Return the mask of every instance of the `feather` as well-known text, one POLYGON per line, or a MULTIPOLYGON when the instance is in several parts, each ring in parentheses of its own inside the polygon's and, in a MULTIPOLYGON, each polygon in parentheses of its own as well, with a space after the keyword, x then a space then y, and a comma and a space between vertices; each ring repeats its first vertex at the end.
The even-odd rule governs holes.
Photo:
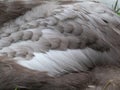
MULTIPOLYGON (((74 72, 80 73, 78 72, 87 72, 96 67, 104 65, 119 65, 120 47, 120 30, 119 26, 120 24, 120 17, 116 15, 113 11, 104 5, 100 3, 94 2, 72 2, 72 1, 65 4, 55 2, 39 5, 26 12, 25 14, 11 21, 5 22, 1 28, 0 35, 0 56, 8 58, 8 60, 1 58, 5 61, 1 61, 0 64, 9 62, 11 66, 14 70, 16 66, 18 70, 20 69, 27 76, 29 71, 31 72, 31 75, 36 76, 35 73, 39 73, 37 75, 44 73, 45 77, 50 78, 50 82, 45 79, 45 81, 50 83, 55 80, 50 77, 62 76, 74 72), (28 70, 27 72, 25 70, 28 70)), ((26 84, 21 86, 27 87, 26 84)), ((34 81, 37 83, 39 81, 34 81)), ((76 90, 75 88, 71 90, 76 90)))
MULTIPOLYGON (((45 58, 44 54, 42 54, 43 52, 48 53, 53 50, 57 50, 54 52, 66 52, 70 51, 68 49, 79 51, 90 48, 95 52, 97 53, 101 53, 102 52, 104 57, 104 51, 105 53, 109 52, 107 56, 105 55, 107 59, 107 57, 111 51, 112 47, 114 47, 114 45, 110 45, 113 43, 108 40, 104 33, 109 31, 108 28, 112 31, 112 27, 109 26, 112 24, 116 24, 114 20, 110 17, 115 16, 119 19, 116 15, 112 13, 113 14, 112 16, 108 13, 101 14, 101 16, 96 12, 93 10, 94 11, 90 11, 94 8, 89 6, 94 6, 98 5, 98 3, 90 2, 83 3, 82 1, 81 3, 75 3, 73 6, 72 4, 68 5, 54 5, 54 3, 50 4, 46 4, 41 6, 38 6, 34 8, 30 11, 26 12, 26 14, 9 23, 9 21, 2 29, 3 32, 7 32, 9 31, 9 27, 13 30, 7 37, 12 39, 12 41, 8 42, 8 39, 4 39, 6 38, 5 36, 0 39, 5 41, 1 41, 1 49, 0 51, 3 53, 8 53, 8 51, 4 52, 4 48, 12 49, 16 54, 14 58, 22 57, 23 60, 29 53, 30 52, 33 56, 28 62, 32 60, 34 60, 34 56, 40 57, 44 57, 45 58), (15 22, 19 19, 21 23, 22 22, 25 21, 22 25, 15 22), (14 31, 16 26, 20 28, 15 32, 14 31), (101 25, 105 25, 102 27, 106 30, 101 30, 101 25), (45 8, 46 6, 50 8, 49 12, 48 13, 48 9, 45 8), (86 5, 88 3, 88 7, 84 7, 85 3, 86 5), (92 23, 89 25, 85 24, 87 23, 92 23), (107 22, 109 23, 105 23, 105 19, 107 22), (62 28, 63 32, 60 32, 62 28), (46 13, 47 16, 43 15, 46 13), (34 54, 34 53, 39 53, 35 55, 34 54), (22 47, 23 48, 25 49, 23 51, 22 47), (110 19, 108 17, 109 15, 110 19), (20 18, 22 17, 23 19, 20 18), (45 24, 42 23, 47 23, 45 24)), ((78 69, 83 70, 86 68, 88 69, 88 67, 84 67, 87 63, 85 65, 80 67, 80 68, 77 67, 78 69)), ((63 53, 58 59, 60 62, 58 63, 62 62, 61 57, 65 57, 63 53)), ((91 67, 95 66, 88 63, 88 65, 87 66, 91 67)), ((66 59, 69 59, 71 55, 67 55, 66 59)), ((55 59, 54 54, 50 55, 55 59)), ((110 10, 106 8, 103 10, 107 10, 109 11, 110 10)), ((88 58, 85 54, 84 57, 88 58)), ((81 60, 85 60, 84 59, 80 59, 80 61, 82 62, 81 60)), ((71 64, 68 68, 72 67, 71 64)), ((117 33, 113 31, 113 33, 117 34, 117 33)), ((90 62, 89 59, 86 61, 90 62)), ((48 61, 53 61, 48 59, 48 61)), ((42 60, 41 58, 38 60, 42 60)), ((116 30, 118 29, 113 28, 116 30)), ((83 54, 85 53, 80 52, 83 54)), ((96 61, 94 62, 97 62, 97 58, 96 61)), ((89 56, 92 57, 92 56, 93 55, 89 56)), ((50 72, 49 69, 48 72, 50 72)), ((88 51, 90 54, 89 50, 88 51)), ((71 60, 74 61, 76 60, 71 60)), ((74 62, 69 62, 72 63, 74 62)), ((102 61, 101 64, 103 63, 102 61)))

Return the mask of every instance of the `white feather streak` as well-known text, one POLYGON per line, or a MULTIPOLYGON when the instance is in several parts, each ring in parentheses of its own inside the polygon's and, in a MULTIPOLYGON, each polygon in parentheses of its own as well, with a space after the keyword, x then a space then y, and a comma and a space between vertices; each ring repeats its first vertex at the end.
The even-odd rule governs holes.
POLYGON ((96 62, 96 59, 99 58, 103 57, 103 59, 106 55, 105 53, 101 53, 93 50, 89 48, 85 48, 87 49, 78 49, 80 50, 76 49, 72 50, 69 49, 65 51, 51 50, 49 52, 45 53, 36 53, 35 51, 34 55, 36 55, 30 60, 22 60, 20 59, 19 61, 17 57, 16 59, 18 60, 17 63, 21 65, 30 69, 41 71, 48 72, 48 74, 52 76, 65 73, 73 71, 80 71, 80 70, 84 71, 88 70, 89 67, 93 67, 95 62, 96 62), (88 55, 89 57, 86 56, 88 55), (93 57, 95 58, 90 58, 93 57))

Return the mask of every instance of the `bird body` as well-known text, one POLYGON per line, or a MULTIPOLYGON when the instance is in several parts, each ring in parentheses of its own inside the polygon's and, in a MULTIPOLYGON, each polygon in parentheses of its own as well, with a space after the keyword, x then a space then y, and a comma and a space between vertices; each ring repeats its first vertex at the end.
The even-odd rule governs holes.
MULTIPOLYGON (((119 65, 120 47, 120 38, 119 40, 120 34, 120 17, 116 15, 113 11, 104 5, 96 2, 77 2, 64 4, 60 4, 55 2, 49 3, 36 6, 29 11, 28 11, 23 15, 15 19, 5 23, 1 26, 0 35, 0 42, 1 70, 5 68, 5 70, 10 69, 9 78, 13 78, 11 73, 19 73, 21 76, 21 72, 23 73, 24 79, 28 80, 28 84, 35 80, 34 79, 36 76, 35 82, 33 88, 37 90, 43 90, 39 84, 38 86, 38 82, 42 83, 41 78, 42 77, 48 77, 45 79, 43 79, 43 82, 51 82, 56 80, 55 77, 65 75, 74 72, 87 72, 96 67, 103 65, 119 65), (27 77, 28 77, 32 76, 34 80, 29 81, 27 77), (5 60, 1 57, 6 57, 5 60), (8 67, 4 68, 6 64, 8 67), (39 74, 42 76, 40 77, 38 76, 39 74)), ((17 74, 19 78, 15 86, 31 89, 31 87, 27 86, 27 81, 23 80, 23 78, 17 74), (17 84, 23 83, 21 85, 17 85, 17 84)), ((54 84, 56 83, 51 83, 54 85, 51 87, 55 87, 54 84)), ((0 86, 2 89, 6 87, 0 86)), ((9 88, 14 87, 14 86, 9 86, 9 88)), ((58 87, 54 90, 59 90, 58 87)), ((75 90, 77 89, 72 89, 70 86, 71 90, 75 90)), ((67 90, 66 88, 61 90, 67 90)), ((3 74, 6 72, 4 70, 3 74)), ((49 83, 48 85, 47 87, 49 87, 49 83)), ((48 89, 43 89, 46 90, 48 89)))

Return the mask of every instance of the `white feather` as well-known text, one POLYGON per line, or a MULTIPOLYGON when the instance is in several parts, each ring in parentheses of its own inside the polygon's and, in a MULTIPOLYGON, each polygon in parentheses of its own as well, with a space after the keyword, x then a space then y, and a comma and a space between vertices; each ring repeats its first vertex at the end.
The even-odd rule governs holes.
POLYGON ((105 53, 101 53, 93 50, 89 48, 85 48, 87 49, 78 49, 80 50, 76 49, 72 50, 69 49, 65 51, 51 50, 49 52, 45 53, 36 53, 35 51, 34 56, 31 60, 24 60, 18 57, 15 59, 19 60, 16 62, 21 65, 30 69, 41 71, 48 72, 48 74, 52 76, 55 75, 61 74, 73 71, 77 71, 81 70, 84 71, 88 70, 89 67, 92 67, 96 65, 94 64, 96 60, 97 59, 103 57, 103 58, 107 56, 106 55, 105 53), (87 56, 87 55, 92 55, 88 57, 87 56), (95 58, 92 58, 93 57, 95 58))

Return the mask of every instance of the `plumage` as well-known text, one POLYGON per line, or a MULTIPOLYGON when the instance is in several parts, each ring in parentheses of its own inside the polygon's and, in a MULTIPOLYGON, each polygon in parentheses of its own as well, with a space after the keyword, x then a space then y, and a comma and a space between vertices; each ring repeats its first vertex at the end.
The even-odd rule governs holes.
POLYGON ((63 4, 64 2, 59 3, 55 2, 51 2, 44 4, 40 4, 34 7, 33 3, 32 9, 27 11, 22 15, 5 23, 1 22, 3 24, 0 29, 0 54, 1 58, 0 62, 0 66, 2 74, 0 74, 0 89, 7 89, 11 90, 17 87, 22 89, 26 88, 32 90, 84 90, 83 87, 87 87, 88 82, 92 75, 90 74, 91 70, 97 67, 105 65, 106 66, 110 65, 111 66, 119 66, 120 52, 120 38, 119 40, 120 34, 120 17, 116 15, 113 11, 104 5, 100 3, 96 2, 79 2, 81 1, 74 2, 71 1, 66 4, 63 4), (78 77, 78 81, 74 76, 74 75, 78 77), (9 83, 5 81, 8 79, 9 83), (82 76, 84 78, 82 81, 82 76), (9 86, 10 82, 12 84, 9 86), (5 79, 1 79, 4 77, 5 79), (84 85, 86 82, 86 86, 84 85), (74 81, 76 82, 71 82, 74 81), (4 87, 7 86, 9 87, 4 87))

